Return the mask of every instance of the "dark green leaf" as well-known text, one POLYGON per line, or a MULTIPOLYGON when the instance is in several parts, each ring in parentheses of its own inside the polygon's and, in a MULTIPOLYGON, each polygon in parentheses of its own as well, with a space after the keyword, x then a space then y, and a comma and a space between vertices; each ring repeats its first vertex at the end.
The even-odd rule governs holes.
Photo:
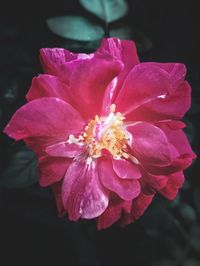
POLYGON ((184 220, 190 223, 193 222, 195 222, 197 218, 196 215, 195 211, 194 210, 190 205, 186 203, 181 203, 183 204, 179 207, 179 211, 180 215, 184 218, 184 220))
POLYGON ((15 153, 10 161, 10 162, 6 169, 2 174, 0 180, 0 185, 1 187, 14 188, 21 188, 29 186, 37 182, 37 174, 36 159, 34 153, 27 148, 23 146, 19 151, 15 153))
POLYGON ((194 194, 194 200, 195 206, 199 214, 200 214, 200 187, 196 188, 195 187, 194 194))
POLYGON ((105 21, 109 23, 117 20, 124 16, 127 12, 128 8, 127 3, 123 0, 93 0, 91 3, 91 0, 80 0, 80 2, 84 8, 98 17, 105 21))
POLYGON ((73 40, 82 41, 93 41, 101 39, 104 35, 104 31, 103 28, 96 24, 92 22, 92 21, 80 16, 62 16, 60 17, 54 17, 50 18, 47 20, 47 24, 50 30, 54 33, 61 37, 73 40))

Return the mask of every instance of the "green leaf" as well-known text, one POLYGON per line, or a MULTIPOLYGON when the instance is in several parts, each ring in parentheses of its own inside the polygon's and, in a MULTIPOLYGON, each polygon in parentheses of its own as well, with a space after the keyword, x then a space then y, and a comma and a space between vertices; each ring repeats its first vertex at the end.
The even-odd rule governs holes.
POLYGON ((6 169, 1 176, 0 181, 0 185, 1 187, 12 188, 21 188, 29 186, 37 182, 37 170, 35 154, 26 147, 24 145, 19 151, 14 154, 9 163, 6 169))
POLYGON ((104 31, 103 28, 96 24, 92 22, 92 21, 80 16, 61 16, 59 17, 54 17, 50 18, 47 20, 47 24, 50 30, 54 33, 61 37, 73 40, 82 41, 93 41, 101 39, 104 35, 104 31))
POLYGON ((117 20, 124 16, 127 12, 128 8, 127 3, 123 0, 92 0, 94 1, 88 0, 80 0, 80 2, 84 8, 98 17, 103 20, 109 23, 117 20))

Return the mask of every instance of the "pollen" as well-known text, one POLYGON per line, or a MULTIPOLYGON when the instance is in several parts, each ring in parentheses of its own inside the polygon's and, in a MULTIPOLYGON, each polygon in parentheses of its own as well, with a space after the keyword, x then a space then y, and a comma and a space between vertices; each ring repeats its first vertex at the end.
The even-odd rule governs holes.
POLYGON ((115 113, 116 106, 113 103, 110 107, 110 111, 108 115, 100 117, 97 114, 94 119, 89 122, 85 128, 85 130, 78 138, 70 137, 70 140, 72 140, 76 143, 80 141, 85 143, 88 153, 89 158, 97 158, 102 156, 102 151, 107 150, 114 158, 118 159, 122 157, 127 158, 129 157, 127 150, 127 146, 129 139, 129 135, 124 126, 123 120, 125 119, 120 112, 115 113))

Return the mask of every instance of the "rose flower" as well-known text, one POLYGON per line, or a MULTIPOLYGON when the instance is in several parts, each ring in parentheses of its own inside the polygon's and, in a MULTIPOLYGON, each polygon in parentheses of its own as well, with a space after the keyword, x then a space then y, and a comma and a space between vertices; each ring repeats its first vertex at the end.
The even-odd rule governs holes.
POLYGON ((39 182, 41 186, 51 186, 55 195, 59 216, 67 214, 70 220, 75 221, 80 218, 89 219, 96 218, 98 229, 105 228, 119 220, 120 224, 125 225, 140 217, 151 202, 157 192, 170 200, 174 199, 184 180, 183 170, 189 166, 195 156, 183 131, 184 123, 180 121, 191 105, 191 88, 185 79, 186 69, 183 64, 175 63, 140 63, 137 54, 134 42, 130 41, 123 41, 115 38, 103 39, 100 47, 94 54, 77 54, 61 48, 41 49, 40 57, 45 74, 41 74, 33 79, 31 87, 26 96, 28 103, 21 107, 13 116, 4 131, 7 135, 16 140, 23 140, 38 156, 39 182))

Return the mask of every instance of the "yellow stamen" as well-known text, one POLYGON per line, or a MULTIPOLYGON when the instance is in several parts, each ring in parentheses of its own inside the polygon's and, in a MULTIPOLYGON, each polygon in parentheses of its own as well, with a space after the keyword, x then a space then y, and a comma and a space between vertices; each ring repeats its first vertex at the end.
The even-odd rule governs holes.
POLYGON ((84 132, 78 139, 70 137, 69 140, 74 142, 81 141, 85 143, 89 154, 89 158, 97 158, 101 156, 103 150, 108 150, 112 155, 116 159, 121 157, 128 158, 129 156, 127 152, 127 146, 129 138, 129 135, 124 126, 123 123, 124 118, 120 112, 114 113, 116 108, 116 107, 113 103, 110 107, 110 114, 106 117, 100 117, 96 115, 94 120, 91 120, 85 128, 84 132))

